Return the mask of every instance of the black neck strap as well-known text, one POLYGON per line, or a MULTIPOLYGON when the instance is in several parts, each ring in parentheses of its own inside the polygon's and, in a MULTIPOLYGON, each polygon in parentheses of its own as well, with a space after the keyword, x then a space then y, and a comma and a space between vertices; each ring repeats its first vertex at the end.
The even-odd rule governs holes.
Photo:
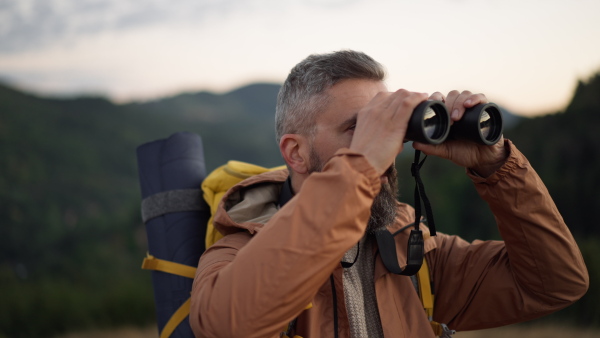
POLYGON ((401 268, 398 261, 396 250, 396 245, 394 237, 387 229, 383 229, 376 232, 376 238, 381 258, 386 268, 392 273, 400 275, 411 276, 416 274, 421 267, 424 254, 424 244, 422 231, 413 229, 408 239, 407 252, 407 263, 404 269, 401 268))
POLYGON ((427 225, 429 226, 431 236, 436 236, 436 229, 430 202, 426 195, 424 186, 420 174, 420 170, 427 157, 426 155, 420 162, 420 156, 421 152, 419 150, 415 150, 415 155, 414 160, 411 166, 411 171, 412 175, 415 179, 414 201, 415 215, 415 229, 419 231, 419 225, 421 221, 421 199, 425 208, 427 225))
POLYGON ((415 150, 415 154, 414 161, 411 166, 411 172, 416 181, 414 196, 415 218, 415 222, 409 226, 415 225, 409 236, 407 248, 407 265, 403 270, 399 265, 396 253, 396 246, 394 236, 406 229, 406 227, 392 234, 386 229, 377 232, 376 237, 382 261, 388 270, 394 274, 411 276, 417 273, 421 267, 424 255, 424 243, 422 231, 418 228, 421 222, 421 199, 425 207, 426 218, 430 231, 431 237, 436 235, 435 225, 431 206, 425 192, 424 185, 420 176, 420 170, 426 159, 420 160, 421 151, 415 150))

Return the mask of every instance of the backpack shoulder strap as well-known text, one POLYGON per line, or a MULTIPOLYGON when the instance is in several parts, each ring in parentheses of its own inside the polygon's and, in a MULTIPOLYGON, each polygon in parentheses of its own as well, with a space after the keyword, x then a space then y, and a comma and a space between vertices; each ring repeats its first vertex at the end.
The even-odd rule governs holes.
POLYGON ((455 331, 450 329, 444 324, 439 323, 433 320, 434 298, 435 291, 430 276, 430 271, 428 266, 427 259, 423 259, 423 265, 416 275, 417 279, 419 295, 424 309, 427 315, 434 334, 441 337, 451 337, 452 334, 455 334, 455 331))
POLYGON ((427 259, 423 259, 423 264, 420 269, 417 273, 417 277, 419 290, 419 295, 425 311, 430 321, 431 321, 433 316, 434 298, 433 286, 430 279, 429 267, 428 266, 427 259))

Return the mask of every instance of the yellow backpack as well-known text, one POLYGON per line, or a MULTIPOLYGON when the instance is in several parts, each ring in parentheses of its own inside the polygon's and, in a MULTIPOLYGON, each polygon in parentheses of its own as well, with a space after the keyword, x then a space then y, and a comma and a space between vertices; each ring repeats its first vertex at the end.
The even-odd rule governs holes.
POLYGON ((210 208, 211 216, 208 222, 207 227, 205 244, 207 249, 224 236, 214 228, 213 221, 219 203, 226 192, 232 187, 245 179, 255 175, 270 171, 281 170, 286 168, 286 166, 280 166, 272 168, 267 168, 239 161, 228 161, 228 163, 217 168, 206 177, 202 184, 203 196, 210 208))

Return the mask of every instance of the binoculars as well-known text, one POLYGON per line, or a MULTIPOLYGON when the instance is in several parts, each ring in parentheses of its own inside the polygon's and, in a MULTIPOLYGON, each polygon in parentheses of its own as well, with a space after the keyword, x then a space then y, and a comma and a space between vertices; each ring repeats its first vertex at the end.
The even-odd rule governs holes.
POLYGON ((455 122, 451 125, 450 120, 450 116, 444 103, 440 101, 429 100, 421 103, 415 108, 409 121, 406 138, 408 140, 431 144, 439 144, 443 142, 447 139, 455 139, 468 140, 486 145, 492 145, 498 142, 502 135, 503 129, 503 122, 499 107, 493 103, 489 103, 479 104, 466 110, 461 120, 455 122))

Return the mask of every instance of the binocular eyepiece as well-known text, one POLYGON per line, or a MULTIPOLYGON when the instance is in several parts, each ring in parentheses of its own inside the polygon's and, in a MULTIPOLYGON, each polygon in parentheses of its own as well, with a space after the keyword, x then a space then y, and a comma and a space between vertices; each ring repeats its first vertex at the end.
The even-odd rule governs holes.
POLYGON ((451 125, 450 120, 450 116, 444 102, 429 100, 421 103, 415 108, 409 121, 406 139, 423 143, 434 144, 439 144, 443 142, 447 139, 459 139, 468 140, 486 145, 492 145, 498 142, 501 137, 503 130, 503 122, 499 107, 493 103, 489 103, 479 104, 466 110, 461 120, 455 122, 451 125))

